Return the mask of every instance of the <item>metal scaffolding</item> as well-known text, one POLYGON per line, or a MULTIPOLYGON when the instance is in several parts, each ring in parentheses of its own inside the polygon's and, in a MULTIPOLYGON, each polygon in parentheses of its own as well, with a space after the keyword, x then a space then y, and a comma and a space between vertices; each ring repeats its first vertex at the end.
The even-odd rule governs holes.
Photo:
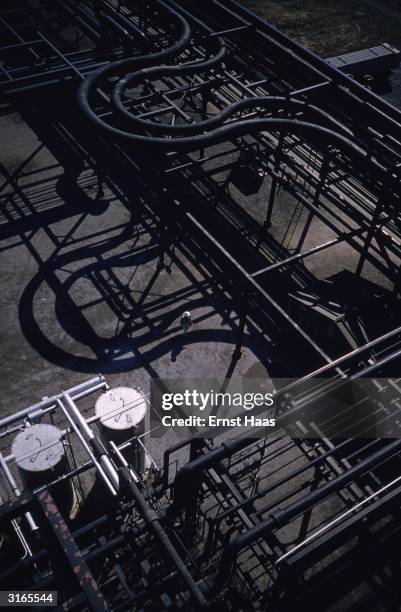
MULTIPOLYGON (((361 322, 361 311, 385 303, 397 311, 401 260, 400 190, 401 168, 401 113, 329 63, 311 53, 233 0, 55 0, 38 3, 22 0, 0 12, 0 93, 4 104, 18 106, 27 91, 47 103, 58 94, 71 101, 71 115, 53 124, 59 138, 95 172, 99 194, 106 184, 124 195, 119 164, 149 190, 145 206, 157 243, 159 268, 174 264, 174 247, 178 243, 220 283, 237 312, 234 361, 241 356, 247 322, 251 322, 266 347, 280 339, 302 355, 296 380, 277 390, 276 397, 282 401, 279 430, 255 439, 189 440, 165 451, 162 469, 150 456, 152 479, 136 473, 122 452, 134 442, 146 446, 146 437, 120 445, 104 443, 96 425, 99 419, 77 406, 86 396, 109 388, 102 375, 0 420, 0 437, 8 451, 0 456, 1 491, 0 523, 6 546, 14 549, 15 563, 0 573, 0 580, 16 586, 60 589, 60 609, 162 610, 166 609, 293 610, 301 603, 317 610, 341 609, 347 596, 357 601, 353 609, 386 609, 398 605, 400 481, 399 468, 401 445, 399 438, 400 380, 394 375, 401 355, 401 320, 386 316, 367 333, 361 322), (18 475, 10 445, 11 435, 38 423, 56 424, 61 431, 71 470, 29 492, 18 475), (306 265, 335 250, 340 244, 351 251, 355 270, 339 289, 348 297, 342 301, 330 283, 306 265), (372 425, 359 410, 366 398, 351 401, 334 419, 326 417, 332 394, 365 377, 375 398, 372 425), (72 519, 55 494, 65 482, 73 483, 77 507, 83 509, 88 501, 83 476, 99 484, 104 505, 72 519), (363 275, 366 268, 373 269, 389 287, 383 295, 370 294, 363 275), (395 440, 382 440, 371 431, 392 418, 396 424, 395 440), (256 212, 245 204, 265 185, 268 195, 256 212), (358 440, 350 435, 349 413, 363 434, 358 440), (360 292, 360 302, 351 299, 353 284, 360 292), (188 453, 185 465, 175 459, 176 453, 188 453), (283 193, 289 213, 283 223, 283 193), (317 227, 326 238, 316 242, 317 227)), ((6 234, 11 237, 24 222, 23 213, 16 219, 6 212, 6 234)), ((4 187, 13 188, 26 205, 14 176, 4 168, 4 187)))

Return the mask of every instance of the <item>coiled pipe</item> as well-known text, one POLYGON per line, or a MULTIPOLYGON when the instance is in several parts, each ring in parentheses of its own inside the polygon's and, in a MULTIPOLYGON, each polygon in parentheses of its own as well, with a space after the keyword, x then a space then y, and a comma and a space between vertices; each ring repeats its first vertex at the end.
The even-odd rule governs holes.
POLYGON ((78 91, 78 100, 81 108, 88 118, 103 128, 107 125, 97 117, 90 105, 89 100, 90 93, 95 90, 100 80, 120 72, 128 72, 136 69, 139 67, 149 66, 155 63, 165 61, 183 51, 188 44, 191 38, 191 30, 187 21, 177 12, 173 9, 167 6, 160 0, 158 5, 165 10, 177 23, 180 33, 178 40, 175 44, 159 52, 119 60, 106 65, 95 71, 86 78, 81 84, 78 91))

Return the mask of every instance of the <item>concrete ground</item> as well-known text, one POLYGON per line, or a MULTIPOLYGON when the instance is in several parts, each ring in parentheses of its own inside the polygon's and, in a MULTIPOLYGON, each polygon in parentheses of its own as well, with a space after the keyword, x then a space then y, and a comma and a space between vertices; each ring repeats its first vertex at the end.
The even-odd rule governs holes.
MULTIPOLYGON (((40 96, 32 105, 20 106, 0 118, 0 131, 2 136, 0 197, 1 209, 0 239, 1 307, 1 353, 3 394, 0 400, 0 415, 6 415, 81 382, 99 372, 105 375, 110 386, 140 386, 148 393, 150 378, 192 378, 219 379, 244 376, 257 377, 295 375, 295 367, 304 372, 325 363, 318 355, 307 359, 297 333, 290 337, 265 328, 261 331, 253 320, 246 326, 242 359, 232 360, 237 337, 240 286, 229 294, 220 279, 215 276, 216 263, 194 236, 188 236, 192 242, 176 239, 173 263, 160 270, 158 266, 158 231, 147 203, 153 194, 125 171, 105 177, 99 192, 97 167, 82 132, 82 142, 74 141, 60 121, 63 114, 61 99, 57 97, 46 106, 40 96), (180 317, 186 309, 192 313, 193 325, 184 339, 180 327, 180 317)), ((292 238, 287 232, 294 209, 294 199, 282 191, 276 199, 276 208, 263 255, 270 263, 293 253, 306 215, 305 210, 292 238)), ((359 256, 348 245, 340 245, 309 258, 301 273, 311 283, 354 272, 359 256)), ((250 271, 262 267, 263 259, 255 257, 248 231, 233 229, 235 214, 223 203, 219 212, 223 226, 220 239, 237 256, 239 235, 245 267, 250 271)), ((247 198, 233 185, 229 186, 227 201, 236 203, 239 217, 263 223, 271 180, 266 177, 258 193, 247 198)), ((333 232, 315 219, 303 248, 311 247, 334 237, 333 232)), ((387 278, 367 264, 363 275, 376 287, 391 289, 387 278)), ((326 350, 335 355, 351 348, 343 343, 336 349, 328 336, 326 350)), ((274 294, 278 287, 267 278, 265 288, 274 294)), ((313 324, 303 321, 302 326, 314 336, 313 324)), ((227 174, 214 176, 217 181, 226 180, 227 174)), ((289 299, 281 295, 284 306, 289 299)), ((94 410, 88 403, 88 415, 94 410)), ((373 338, 378 329, 371 329, 373 338)))
POLYGON ((240 0, 241 3, 308 48, 326 58, 378 45, 387 42, 397 48, 401 46, 400 24, 401 18, 401 12, 398 0, 301 0, 240 0))

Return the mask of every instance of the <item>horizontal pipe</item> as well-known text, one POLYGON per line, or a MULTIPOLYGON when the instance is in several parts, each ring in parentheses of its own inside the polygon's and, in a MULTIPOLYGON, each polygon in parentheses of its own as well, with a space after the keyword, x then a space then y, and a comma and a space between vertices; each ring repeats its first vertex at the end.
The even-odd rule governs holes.
MULTIPOLYGON (((0 428, 4 427, 19 420, 29 416, 31 414, 44 410, 52 408, 56 409, 57 400, 62 398, 65 392, 62 392, 49 398, 44 398, 43 400, 20 411, 4 418, 0 420, 0 428)), ((67 392, 73 400, 79 394, 80 397, 92 393, 92 387, 100 388, 97 385, 102 384, 106 385, 104 377, 100 374, 98 376, 76 386, 71 388, 67 392)))
POLYGON ((271 535, 274 530, 283 526, 289 521, 323 500, 333 493, 337 492, 361 475, 378 465, 401 450, 401 439, 397 439, 373 453, 363 460, 340 475, 311 492, 306 496, 293 502, 285 509, 272 512, 266 520, 246 532, 241 534, 224 548, 221 558, 219 570, 213 586, 213 592, 218 592, 224 585, 230 574, 236 559, 243 549, 255 543, 259 538, 271 535))
POLYGON ((385 493, 397 484, 401 482, 401 476, 397 477, 359 502, 354 506, 353 506, 319 529, 294 547, 289 551, 277 559, 275 564, 276 566, 303 548, 312 541, 319 537, 350 516, 370 502, 376 499, 385 493))

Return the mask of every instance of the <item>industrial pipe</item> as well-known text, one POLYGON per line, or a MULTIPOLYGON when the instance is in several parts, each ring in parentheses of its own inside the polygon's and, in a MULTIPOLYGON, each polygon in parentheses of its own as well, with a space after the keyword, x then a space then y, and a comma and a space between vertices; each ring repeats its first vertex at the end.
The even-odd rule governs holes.
POLYGON ((93 121, 96 115, 92 110, 89 103, 90 92, 95 90, 99 81, 104 78, 122 71, 127 72, 134 70, 141 66, 151 65, 157 62, 162 62, 180 53, 188 44, 191 38, 191 30, 186 20, 177 12, 160 1, 159 3, 160 7, 164 8, 177 23, 181 31, 178 41, 170 47, 159 52, 120 60, 106 65, 95 71, 81 83, 78 93, 79 102, 82 109, 89 119, 93 121))
POLYGON ((293 502, 285 509, 272 512, 267 519, 246 532, 241 534, 223 549, 218 573, 212 588, 213 593, 219 591, 224 585, 230 573, 236 559, 242 550, 256 542, 259 538, 269 536, 274 529, 284 526, 287 522, 326 498, 333 493, 341 489, 361 475, 384 461, 401 450, 401 439, 397 439, 373 453, 366 458, 337 477, 311 492, 306 496, 293 502))
POLYGON ((204 609, 208 607, 208 602, 189 571, 185 563, 178 553, 165 531, 155 511, 151 509, 125 466, 118 469, 121 483, 125 485, 135 502, 138 510, 148 527, 154 536, 159 542, 183 580, 197 605, 197 609, 204 609))
POLYGON ((174 482, 174 488, 173 503, 169 511, 174 514, 184 509, 188 509, 195 506, 197 502, 197 490, 199 486, 199 474, 220 461, 247 447, 253 442, 253 438, 238 438, 224 442, 218 447, 211 450, 206 454, 204 454, 183 466, 177 473, 174 482))
MULTIPOLYGON (((14 478, 1 452, 0 453, 0 466, 3 470, 4 473, 15 496, 18 497, 21 495, 21 491, 20 491, 14 478)), ((25 515, 30 530, 34 532, 38 530, 38 526, 34 520, 31 513, 27 512, 25 515)))
POLYGON ((262 96, 241 100, 231 104, 214 116, 202 121, 190 124, 176 125, 157 123, 142 119, 134 115, 123 105, 122 98, 126 89, 138 84, 139 80, 151 78, 159 78, 163 76, 178 76, 182 77, 195 72, 196 65, 187 66, 186 65, 167 68, 156 68, 144 69, 118 81, 113 90, 112 100, 117 111, 139 129, 150 131, 156 134, 189 134, 193 136, 222 125, 226 119, 230 118, 237 113, 248 109, 255 110, 259 108, 271 112, 283 109, 296 112, 302 111, 310 111, 319 118, 328 122, 332 128, 341 131, 344 136, 353 137, 352 131, 333 118, 330 114, 307 102, 281 96, 262 96))
MULTIPOLYGON (((0 428, 4 427, 21 419, 32 415, 39 416, 46 410, 55 409, 57 404, 57 400, 63 397, 64 392, 48 398, 45 398, 41 401, 22 410, 0 420, 0 428)), ((81 398, 107 386, 103 375, 98 374, 98 376, 69 389, 66 393, 75 400, 81 398)))
MULTIPOLYGON (((111 483, 113 489, 118 490, 119 484, 118 474, 101 442, 97 438, 92 430, 69 395, 64 393, 63 399, 68 407, 70 414, 70 421, 76 432, 78 434, 77 428, 81 434, 81 440, 84 439, 87 443, 85 446, 88 451, 88 444, 92 449, 91 457, 97 459, 111 483)), ((60 401, 60 406, 65 409, 64 404, 60 401)))

